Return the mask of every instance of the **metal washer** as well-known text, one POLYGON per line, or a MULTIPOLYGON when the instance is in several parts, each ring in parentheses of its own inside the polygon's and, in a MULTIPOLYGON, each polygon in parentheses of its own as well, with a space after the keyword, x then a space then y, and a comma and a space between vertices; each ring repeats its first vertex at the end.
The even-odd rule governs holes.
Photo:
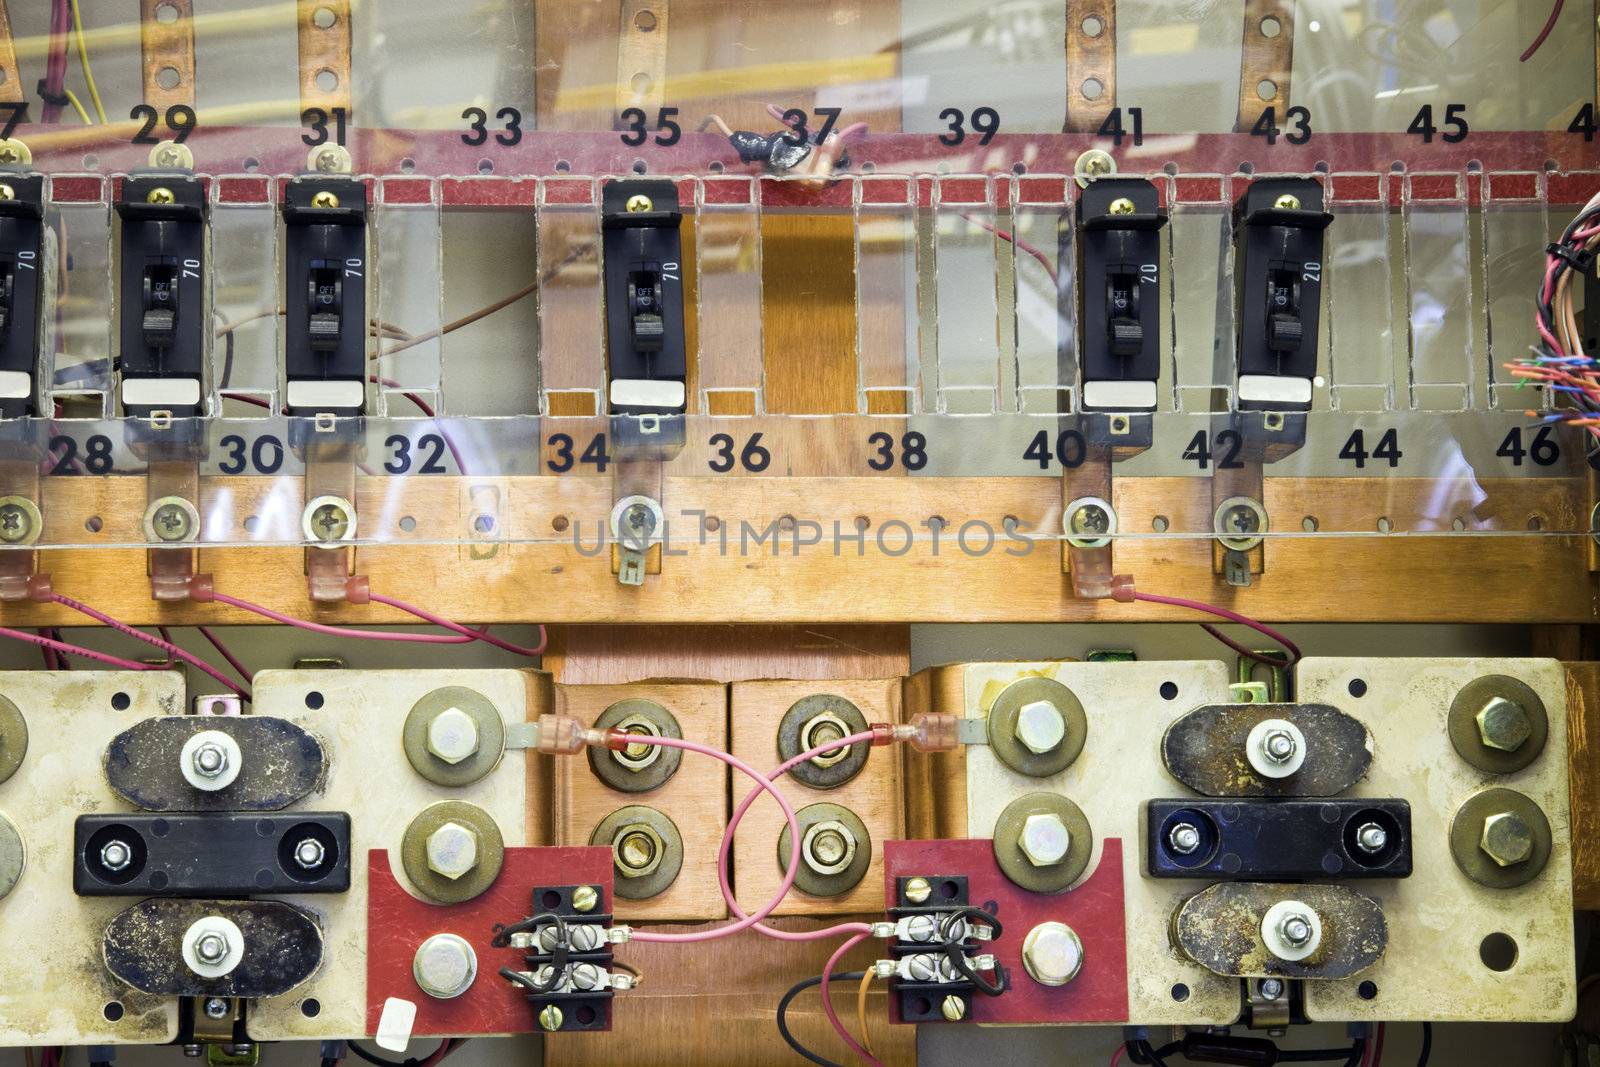
POLYGON ((1548 715, 1543 702, 1532 688, 1518 679, 1503 675, 1489 675, 1474 680, 1463 687, 1452 702, 1447 719, 1447 729, 1454 749, 1469 765, 1486 772, 1500 774, 1515 772, 1529 766, 1540 754, 1548 738, 1548 715), (1520 705, 1529 717, 1532 731, 1527 740, 1512 753, 1483 745, 1476 719, 1477 713, 1493 697, 1500 697, 1520 705))
POLYGON ((1037 893, 1056 893, 1073 884, 1086 870, 1094 845, 1090 824, 1081 808, 1072 801, 1058 793, 1036 792, 1018 797, 1003 809, 996 821, 993 833, 993 850, 998 865, 1005 876, 1020 888, 1037 893), (1054 813, 1061 818, 1069 833, 1069 849, 1062 862, 1043 867, 1034 865, 1021 850, 1020 839, 1023 824, 1030 815, 1054 813))
POLYGON ((496 705, 476 690, 459 686, 450 686, 431 691, 418 700, 407 715, 402 732, 403 747, 408 761, 420 776, 435 784, 448 787, 465 786, 481 780, 499 764, 504 752, 505 726, 496 705), (452 764, 433 755, 428 748, 428 729, 433 719, 449 707, 456 707, 471 717, 478 731, 478 751, 458 763, 452 764))
POLYGON ((498 825, 489 813, 476 805, 454 800, 432 804, 419 813, 405 829, 401 846, 402 866, 408 878, 423 896, 434 902, 448 904, 462 903, 478 897, 493 884, 501 870, 504 857, 504 839, 498 825), (427 842, 430 835, 441 826, 452 821, 472 829, 478 836, 477 864, 459 879, 447 878, 433 871, 427 862, 427 842))
POLYGON ((4 898, 13 890, 20 879, 26 864, 26 849, 19 832, 13 822, 5 814, 0 814, 0 898, 4 898))
POLYGON ((1548 819, 1537 803, 1527 796, 1514 790, 1497 787, 1478 792, 1461 804, 1452 820, 1448 837, 1451 854, 1459 868, 1472 880, 1491 889, 1507 889, 1519 887, 1532 881, 1546 868, 1553 847, 1552 832, 1548 819), (1520 817, 1529 829, 1532 839, 1532 854, 1527 860, 1509 867, 1502 867, 1481 850, 1480 844, 1484 822, 1489 816, 1501 812, 1510 812, 1520 817))
POLYGON ((662 893, 674 882, 680 871, 683 859, 682 837, 674 822, 658 809, 643 805, 629 805, 612 812, 601 821, 591 836, 590 845, 612 846, 619 831, 631 823, 641 823, 653 830, 662 843, 663 850, 658 863, 648 874, 629 878, 616 874, 613 883, 613 896, 633 900, 649 899, 662 893))
MULTIPOLYGON (((648 792, 661 786, 675 774, 681 761, 682 749, 657 745, 658 757, 647 766, 633 769, 619 762, 612 751, 597 747, 590 747, 587 754, 590 768, 608 786, 623 792, 636 793, 648 792)), ((617 702, 604 710, 594 722, 594 728, 603 731, 613 728, 626 719, 636 717, 651 721, 661 736, 682 739, 681 728, 675 716, 659 703, 644 698, 632 698, 617 702)))
POLYGON ((987 733, 991 750, 1002 763, 1019 773, 1033 777, 1045 777, 1059 773, 1071 765, 1081 752, 1087 738, 1087 720, 1082 704, 1072 691, 1054 679, 1035 676, 1012 681, 996 698, 987 716, 987 733), (1042 700, 1054 705, 1063 717, 1064 732, 1061 742, 1054 748, 1044 753, 1033 753, 1014 735, 1017 718, 1022 706, 1042 700))
MULTIPOLYGON (((802 860, 796 874, 794 887, 804 893, 818 897, 836 897, 848 892, 860 883, 866 874, 872 859, 872 843, 869 831, 856 813, 838 804, 820 802, 799 809, 796 813, 802 840, 812 825, 835 820, 844 825, 856 839, 855 853, 845 870, 830 875, 820 874, 813 870, 802 860)), ((785 824, 777 843, 777 857, 780 870, 787 872, 791 838, 789 826, 785 824)))
POLYGON ((29 738, 26 720, 16 705, 8 698, 0 695, 0 784, 6 781, 18 770, 26 755, 29 738))
MULTIPOLYGON (((846 724, 850 735, 868 730, 868 723, 859 708, 846 698, 833 694, 819 693, 803 697, 789 708, 780 721, 777 736, 777 748, 780 761, 785 761, 806 750, 801 743, 805 724, 823 713, 831 713, 846 724)), ((850 746, 848 755, 837 763, 822 768, 808 761, 797 765, 788 772, 790 777, 814 789, 831 789, 844 784, 858 775, 867 763, 871 745, 865 741, 850 746)))

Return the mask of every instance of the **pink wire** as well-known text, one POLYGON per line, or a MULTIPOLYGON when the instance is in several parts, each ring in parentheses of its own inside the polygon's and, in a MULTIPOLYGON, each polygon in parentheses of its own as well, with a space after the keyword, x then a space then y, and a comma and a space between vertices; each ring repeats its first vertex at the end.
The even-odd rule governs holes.
MULTIPOLYGON (((736 917, 743 918, 745 913, 733 893, 728 877, 728 860, 732 841, 741 819, 763 790, 758 788, 751 791, 733 813, 724 834, 719 856, 718 877, 723 897, 736 917)), ((806 931, 789 931, 776 929, 758 923, 753 927, 759 932, 776 939, 790 941, 806 941, 824 939, 847 933, 870 933, 870 924, 859 922, 847 922, 824 928, 806 931)), ((791 758, 780 765, 768 776, 769 780, 777 779, 794 767, 824 753, 865 741, 870 742, 876 735, 868 730, 826 742, 791 758)), ((798 859, 791 857, 790 869, 798 859)))
POLYGON ((209 627, 203 625, 195 627, 198 631, 216 650, 242 678, 247 681, 252 678, 252 674, 209 627))
POLYGON ((248 691, 200 658, 161 638, 153 637, 94 608, 58 593, 53 593, 51 600, 99 622, 137 640, 142 641, 166 652, 170 658, 174 656, 194 666, 246 700, 250 699, 248 691))
MULTIPOLYGON (((760 789, 771 794, 781 807, 790 830, 790 860, 778 890, 768 902, 752 914, 743 915, 734 922, 710 929, 679 934, 662 933, 653 931, 635 931, 632 936, 637 941, 673 943, 699 942, 723 937, 757 925, 782 903, 792 886, 799 869, 801 835, 795 811, 789 802, 768 778, 737 757, 706 745, 684 739, 640 734, 629 736, 630 742, 677 748, 712 757, 745 774, 757 783, 760 789)), ((719 855, 719 877, 726 888, 725 874, 731 834, 725 831, 719 855)))
MULTIPOLYGON (((1132 599, 1187 608, 1209 614, 1248 627, 1281 644, 1289 652, 1290 658, 1283 666, 1289 666, 1303 657, 1297 645, 1281 633, 1248 617, 1229 609, 1186 598, 1164 596, 1129 590, 1132 599)), ((1239 651, 1244 651, 1236 646, 1232 646, 1239 651)))
POLYGON ((838 1017, 831 1000, 830 984, 831 974, 842 957, 857 944, 867 939, 870 934, 858 933, 841 944, 828 959, 821 974, 820 991, 824 1010, 831 1025, 848 1046, 865 1061, 875 1067, 882 1067, 882 1063, 868 1052, 849 1032, 838 1017))
POLYGON ((445 628, 474 640, 479 640, 520 656, 535 657, 543 653, 547 644, 547 634, 544 626, 539 624, 539 643, 529 649, 490 635, 486 630, 474 630, 426 610, 396 599, 376 593, 369 592, 368 597, 370 601, 396 608, 426 622, 445 628))
POLYGON ((213 590, 211 596, 214 601, 246 611, 277 622, 314 632, 332 636, 433 644, 465 644, 478 638, 452 635, 411 634, 366 630, 354 628, 333 626, 296 618, 275 611, 260 605, 213 590))
POLYGON ((87 648, 5 627, 0 627, 0 637, 7 637, 54 650, 102 662, 122 669, 142 671, 167 669, 161 665, 146 664, 99 652, 87 648))
POLYGON ((1126 1048, 1125 1044, 1118 1044, 1111 1057, 1109 1067, 1118 1067, 1123 1057, 1126 1048))

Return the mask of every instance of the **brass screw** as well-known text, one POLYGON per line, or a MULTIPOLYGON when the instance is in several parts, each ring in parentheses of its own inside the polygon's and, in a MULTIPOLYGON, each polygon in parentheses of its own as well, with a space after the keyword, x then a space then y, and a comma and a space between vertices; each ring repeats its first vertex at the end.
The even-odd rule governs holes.
POLYGON ((1084 504, 1075 509, 1071 515, 1070 524, 1071 531, 1075 534, 1102 534, 1108 532, 1110 525, 1110 517, 1105 508, 1097 504, 1084 504))
POLYGON ((1093 153, 1084 161, 1084 169, 1087 174, 1094 176, 1102 176, 1111 173, 1111 163, 1109 157, 1102 153, 1093 153))
POLYGON ((190 517, 187 511, 180 503, 174 501, 161 504, 152 515, 151 524, 160 540, 172 542, 182 541, 188 538, 192 528, 190 517))
POLYGON ((959 996, 952 994, 946 996, 941 1003, 941 1013, 946 1020, 952 1022, 960 1021, 966 1014, 966 1002, 959 996))
POLYGON ((27 163, 29 159, 25 158, 24 151, 19 142, 11 140, 0 141, 0 163, 8 164, 27 163))
POLYGON ((1116 198, 1109 206, 1109 212, 1114 215, 1125 215, 1134 213, 1135 209, 1134 203, 1129 198, 1116 198))
POLYGON ((330 191, 324 190, 314 194, 311 201, 313 207, 327 209, 332 209, 339 207, 339 200, 336 194, 330 191))
POLYGON ((550 1032, 559 1030, 564 1020, 564 1015, 560 1008, 552 1004, 546 1006, 539 1012, 538 1021, 541 1029, 550 1032))
POLYGON ((573 890, 572 905, 577 912, 586 913, 591 911, 598 905, 598 895, 592 886, 582 885, 573 890))
POLYGON ((1275 208, 1288 211, 1299 210, 1301 207, 1301 202, 1297 196, 1288 193, 1278 196, 1274 203, 1275 208))
POLYGON ((10 201, 16 199, 15 190, 8 184, 0 183, 0 200, 10 201))
POLYGON ((154 151, 152 161, 153 165, 166 168, 176 168, 187 167, 192 164, 192 155, 186 147, 172 143, 162 145, 154 151))
POLYGON ((8 503, 0 506, 0 541, 7 543, 21 543, 27 540, 33 531, 34 523, 27 509, 16 503, 8 503))
POLYGON ((927 901, 931 895, 931 886, 927 879, 919 876, 909 879, 906 883, 903 890, 905 898, 912 904, 921 904, 927 901))
POLYGON ((630 213, 641 213, 653 211, 654 204, 650 198, 641 194, 636 194, 628 198, 625 204, 626 211, 630 213))
POLYGON ((318 539, 326 541, 340 540, 350 527, 350 516, 348 510, 341 504, 329 502, 320 505, 312 511, 310 523, 318 539))
POLYGON ((166 187, 157 187, 150 190, 146 197, 148 204, 169 205, 175 203, 176 198, 172 190, 166 187))

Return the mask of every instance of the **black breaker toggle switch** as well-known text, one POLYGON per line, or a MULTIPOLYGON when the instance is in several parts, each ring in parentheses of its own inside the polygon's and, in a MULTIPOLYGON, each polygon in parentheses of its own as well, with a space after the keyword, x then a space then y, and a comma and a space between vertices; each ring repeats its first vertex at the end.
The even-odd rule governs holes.
POLYGON ((35 375, 40 363, 43 321, 41 311, 44 289, 39 274, 44 268, 43 227, 43 179, 41 175, 0 171, 0 184, 10 191, 0 202, 0 418, 16 418, 35 414, 35 375))
POLYGON ((126 177, 115 209, 122 220, 119 293, 121 398, 127 415, 146 418, 158 410, 182 419, 203 413, 202 388, 207 330, 204 268, 206 204, 201 180, 187 172, 145 172, 126 177))
POLYGON ((1238 305, 1237 397, 1239 409, 1306 411, 1310 406, 1313 377, 1316 373, 1320 301, 1323 271, 1323 231, 1333 219, 1323 208, 1323 188, 1316 180, 1297 178, 1256 180, 1234 206, 1235 270, 1238 305))
POLYGON ((346 177, 307 176, 290 180, 282 208, 286 239, 284 292, 285 328, 286 407, 291 415, 361 415, 366 398, 366 280, 368 203, 364 182, 346 177))
POLYGON ((1160 231, 1168 217, 1161 211, 1157 190, 1150 182, 1135 178, 1098 179, 1085 188, 1076 205, 1080 253, 1079 278, 1081 338, 1082 406, 1087 411, 1154 411, 1161 350, 1160 231))
POLYGON ((681 214, 675 183, 664 180, 625 180, 606 183, 602 201, 603 263, 609 369, 609 412, 613 415, 675 415, 684 413, 686 369, 680 235, 681 214))

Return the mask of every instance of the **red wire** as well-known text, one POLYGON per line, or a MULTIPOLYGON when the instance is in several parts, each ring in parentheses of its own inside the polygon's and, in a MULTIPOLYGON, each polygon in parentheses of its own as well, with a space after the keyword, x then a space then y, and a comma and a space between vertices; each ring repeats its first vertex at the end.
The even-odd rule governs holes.
POLYGON ((96 609, 66 596, 56 593, 51 596, 52 601, 67 607, 135 639, 139 640, 165 651, 170 659, 174 656, 194 666, 246 701, 250 700, 249 692, 203 660, 166 640, 151 636, 96 609))
POLYGON ((1520 56, 1520 62, 1527 62, 1539 49, 1545 42, 1552 32, 1564 7, 1565 0, 1555 0, 1550 13, 1543 27, 1535 39, 1520 56))
POLYGON ((242 678, 247 681, 252 678, 252 674, 215 634, 208 626, 197 626, 198 632, 203 636, 242 678))
POLYGON ((1118 1067, 1122 1059, 1126 1049, 1125 1044, 1118 1044, 1114 1050, 1110 1059, 1109 1067, 1118 1067))
MULTIPOLYGON (((1209 614, 1251 628, 1283 646, 1288 651, 1288 659, 1274 664, 1288 667, 1303 657, 1297 645, 1281 633, 1255 620, 1226 608, 1191 599, 1143 593, 1129 587, 1114 593, 1115 599, 1144 601, 1182 607, 1209 614)), ((1255 659, 1260 658, 1227 638, 1214 628, 1207 625, 1207 631, 1237 652, 1255 659)))
POLYGON ((98 661, 121 669, 141 671, 167 669, 162 665, 147 664, 100 652, 84 647, 6 627, 0 627, 0 637, 6 637, 49 648, 56 651, 98 661))
POLYGON ((1380 1067, 1383 1053, 1386 1030, 1386 1023, 1380 1022, 1377 1027, 1375 1040, 1372 1046, 1371 1057, 1366 1067, 1380 1067))
POLYGON ((1018 238, 1012 233, 998 228, 968 213, 962 213, 961 217, 1000 238, 1011 243, 1018 249, 1032 256, 1041 263, 1053 282, 1058 280, 1057 271, 1046 254, 1036 247, 1025 241, 1018 238))
POLYGON ((368 597, 370 601, 396 608, 426 622, 445 628, 474 640, 479 640, 512 653, 527 657, 536 657, 544 652, 547 642, 547 635, 543 624, 538 624, 539 636, 538 644, 531 648, 519 646, 488 634, 487 629, 475 630, 399 600, 376 593, 369 592, 368 597))

